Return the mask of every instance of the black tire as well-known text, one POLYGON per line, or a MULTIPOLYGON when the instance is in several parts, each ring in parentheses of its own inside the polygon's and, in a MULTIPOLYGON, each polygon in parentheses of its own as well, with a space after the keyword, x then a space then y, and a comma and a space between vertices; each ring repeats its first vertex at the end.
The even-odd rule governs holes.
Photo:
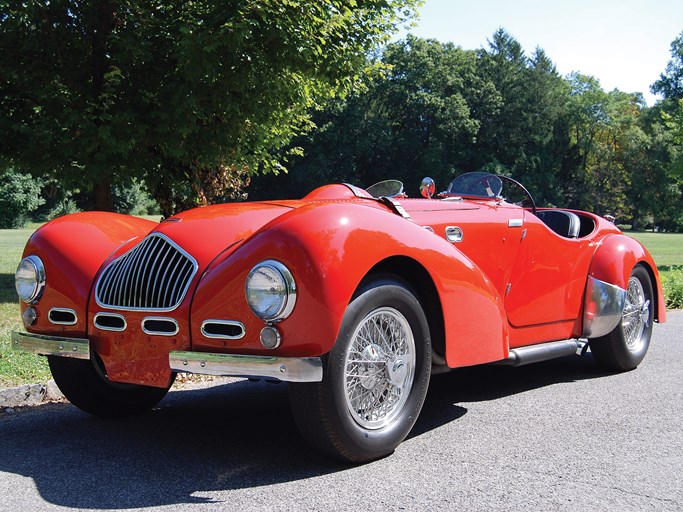
POLYGON ((646 269, 638 264, 633 270, 628 285, 627 296, 621 320, 614 330, 605 336, 590 340, 590 348, 596 362, 602 367, 611 371, 628 371, 636 368, 642 361, 647 353, 652 332, 654 317, 654 298, 652 282, 646 269))
POLYGON ((119 417, 142 413, 151 409, 166 395, 175 377, 174 373, 168 387, 162 388, 147 386, 115 383, 108 380, 103 370, 103 364, 95 353, 92 360, 86 360, 52 356, 48 357, 51 373, 57 385, 67 399, 78 408, 95 416, 108 417, 119 417))
POLYGON ((360 287, 345 312, 338 338, 333 348, 324 358, 324 373, 322 382, 290 384, 290 401, 295 419, 302 434, 309 444, 341 460, 358 463, 377 459, 392 453, 410 432, 423 406, 429 383, 431 370, 431 344, 428 323, 418 299, 406 284, 396 279, 380 278, 360 287))

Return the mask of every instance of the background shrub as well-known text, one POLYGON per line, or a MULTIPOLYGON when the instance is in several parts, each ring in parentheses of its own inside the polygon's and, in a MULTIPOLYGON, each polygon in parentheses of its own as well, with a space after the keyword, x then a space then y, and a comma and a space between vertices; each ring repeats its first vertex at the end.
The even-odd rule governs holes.
POLYGON ((683 308, 683 266, 677 266, 661 274, 662 284, 664 291, 667 309, 674 309, 683 308))
POLYGON ((24 227, 28 223, 30 214, 38 208, 45 201, 41 196, 41 181, 37 179, 19 172, 11 168, 0 171, 0 228, 17 228, 24 227))

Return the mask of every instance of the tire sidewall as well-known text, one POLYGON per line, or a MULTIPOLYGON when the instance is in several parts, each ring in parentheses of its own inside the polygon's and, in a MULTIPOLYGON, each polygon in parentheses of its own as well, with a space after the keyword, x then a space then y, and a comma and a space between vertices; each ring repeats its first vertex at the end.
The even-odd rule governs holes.
POLYGON ((422 408, 429 383, 431 367, 431 345, 428 323, 419 302, 407 286, 394 280, 382 279, 361 288, 345 312, 337 341, 327 359, 326 378, 330 380, 327 387, 331 419, 339 425, 338 434, 340 442, 365 458, 377 458, 392 452, 397 445, 406 437, 412 428, 422 408), (359 323, 371 312, 381 307, 391 307, 400 312, 406 319, 412 331, 415 343, 415 371, 410 394, 400 413, 390 424, 378 429, 367 429, 357 423, 348 408, 346 400, 346 350, 359 323))
POLYGON ((648 322, 641 334, 642 345, 638 351, 629 350, 623 330, 623 317, 617 328, 616 333, 621 343, 623 350, 622 357, 635 367, 643 360, 648 350, 654 321, 654 297, 652 283, 646 269, 639 264, 633 270, 631 276, 637 278, 643 288, 644 296, 645 301, 650 301, 648 322))

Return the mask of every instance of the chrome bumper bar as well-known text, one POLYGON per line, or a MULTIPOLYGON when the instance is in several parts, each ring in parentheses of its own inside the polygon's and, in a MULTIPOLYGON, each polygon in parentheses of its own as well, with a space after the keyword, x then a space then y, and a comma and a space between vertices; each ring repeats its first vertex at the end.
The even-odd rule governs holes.
MULTIPOLYGON (((174 351, 169 354, 170 368, 175 371, 222 376, 238 376, 270 378, 290 382, 318 382, 323 379, 322 360, 318 357, 295 358, 207 353, 184 351, 174 351)), ((21 332, 11 332, 12 347, 17 350, 49 356, 57 356, 84 359, 90 359, 90 343, 88 339, 51 336, 21 332)))
POLYGON ((90 345, 88 339, 59 337, 20 332, 11 332, 12 347, 17 350, 49 356, 58 356, 82 359, 90 359, 90 345))
POLYGON ((237 376, 270 378, 290 382, 321 382, 323 374, 322 363, 320 357, 295 358, 208 353, 181 351, 174 351, 169 354, 170 369, 177 371, 218 376, 237 376))

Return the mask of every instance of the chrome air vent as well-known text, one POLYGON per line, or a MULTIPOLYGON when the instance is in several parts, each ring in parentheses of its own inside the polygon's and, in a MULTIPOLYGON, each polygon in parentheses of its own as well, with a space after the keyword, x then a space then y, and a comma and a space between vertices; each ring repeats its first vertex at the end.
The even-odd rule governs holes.
POLYGON ((145 238, 142 242, 126 253, 109 264, 102 273, 96 285, 96 302, 103 307, 124 310, 137 310, 170 311, 178 307, 183 300, 198 266, 196 261, 176 244, 163 234, 155 233, 145 238))

